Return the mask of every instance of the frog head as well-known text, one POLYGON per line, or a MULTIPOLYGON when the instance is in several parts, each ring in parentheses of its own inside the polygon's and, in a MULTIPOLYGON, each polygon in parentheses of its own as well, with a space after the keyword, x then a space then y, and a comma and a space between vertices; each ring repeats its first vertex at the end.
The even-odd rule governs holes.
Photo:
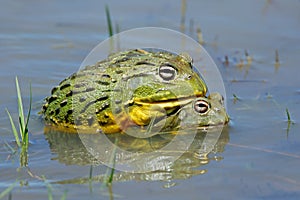
POLYGON ((183 107, 178 113, 179 117, 181 120, 181 125, 188 127, 200 127, 204 128, 213 127, 220 125, 224 125, 228 123, 229 121, 229 117, 225 109, 224 104, 224 100, 222 96, 218 93, 211 93, 207 98, 205 97, 199 97, 195 99, 189 104, 183 107))
POLYGON ((122 87, 125 93, 123 95, 126 100, 130 117, 135 124, 140 125, 147 125, 153 117, 159 118, 175 112, 184 105, 190 102, 195 98, 205 96, 208 88, 202 78, 193 69, 191 58, 185 54, 175 55, 167 53, 159 54, 157 52, 155 60, 148 61, 144 61, 141 65, 145 65, 142 67, 134 68, 128 72, 122 87))

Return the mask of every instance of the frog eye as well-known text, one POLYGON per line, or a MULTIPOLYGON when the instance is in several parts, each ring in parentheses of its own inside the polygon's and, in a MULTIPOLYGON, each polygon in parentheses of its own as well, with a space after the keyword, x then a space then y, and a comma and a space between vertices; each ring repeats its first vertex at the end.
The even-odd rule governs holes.
POLYGON ((175 67, 169 64, 163 64, 165 65, 161 65, 159 69, 159 75, 163 80, 168 81, 173 80, 175 77, 177 73, 177 71, 175 67))
POLYGON ((197 100, 194 104, 194 110, 199 113, 201 114, 205 114, 210 110, 210 106, 208 102, 202 99, 201 100, 197 100))

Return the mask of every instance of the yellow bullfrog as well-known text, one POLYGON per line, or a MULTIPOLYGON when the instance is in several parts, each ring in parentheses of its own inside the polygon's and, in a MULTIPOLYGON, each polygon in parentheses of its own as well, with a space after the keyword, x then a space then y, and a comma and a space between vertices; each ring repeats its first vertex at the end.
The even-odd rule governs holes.
POLYGON ((176 55, 168 52, 137 49, 120 52, 110 55, 108 58, 93 65, 88 66, 62 81, 58 86, 53 88, 50 96, 46 98, 42 110, 47 125, 54 127, 62 131, 67 132, 96 133, 94 132, 112 133, 125 132, 130 127, 134 127, 144 131, 150 126, 154 126, 159 123, 164 119, 165 124, 162 126, 162 130, 169 129, 178 125, 177 115, 184 106, 189 105, 193 102, 193 109, 203 117, 209 113, 210 120, 205 120, 201 123, 197 122, 201 126, 207 126, 213 124, 214 118, 214 113, 207 111, 212 110, 212 106, 217 106, 216 110, 222 110, 223 120, 220 122, 224 124, 229 120, 222 104, 211 104, 211 99, 205 97, 207 91, 207 87, 205 83, 197 73, 193 70, 192 59, 186 54, 176 55))

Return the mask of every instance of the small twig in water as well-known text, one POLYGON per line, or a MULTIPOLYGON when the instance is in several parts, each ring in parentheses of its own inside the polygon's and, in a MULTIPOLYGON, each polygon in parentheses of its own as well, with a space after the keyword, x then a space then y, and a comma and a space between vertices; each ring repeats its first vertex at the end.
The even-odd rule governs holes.
POLYGON ((227 55, 225 55, 225 59, 224 63, 227 67, 229 64, 229 59, 227 55))
POLYGON ((181 3, 181 17, 180 28, 182 33, 185 32, 185 27, 186 11, 186 0, 182 0, 181 3))
POLYGON ((203 45, 204 44, 203 35, 201 30, 198 26, 197 31, 197 37, 199 44, 203 45))
POLYGON ((189 32, 191 36, 193 36, 194 30, 194 20, 192 19, 190 19, 189 24, 189 32))
POLYGON ((275 52, 275 64, 279 64, 280 63, 279 60, 279 56, 278 49, 276 49, 275 52))
POLYGON ((248 65, 251 65, 252 61, 252 58, 249 54, 247 50, 245 50, 245 55, 247 62, 248 65))
POLYGON ((233 94, 233 99, 234 103, 235 103, 240 100, 242 100, 235 94, 233 94))
POLYGON ((279 67, 280 67, 279 54, 278 49, 276 49, 275 52, 275 62, 274 64, 275 68, 276 73, 279 67))

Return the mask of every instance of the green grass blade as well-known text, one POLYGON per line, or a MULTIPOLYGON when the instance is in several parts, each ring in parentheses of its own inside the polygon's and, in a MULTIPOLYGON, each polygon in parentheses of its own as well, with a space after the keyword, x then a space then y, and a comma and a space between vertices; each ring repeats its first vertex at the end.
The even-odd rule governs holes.
POLYGON ((93 170, 93 165, 90 166, 89 175, 89 179, 91 182, 92 178, 93 170))
POLYGON ((106 184, 109 185, 111 185, 113 181, 114 172, 115 172, 116 156, 116 151, 117 147, 118 139, 116 139, 115 142, 113 150, 112 158, 111 156, 110 163, 114 166, 112 166, 110 174, 106 184))
POLYGON ((22 120, 21 116, 18 117, 19 123, 20 133, 22 141, 24 141, 24 134, 25 130, 24 129, 24 125, 22 121, 25 121, 23 120, 22 120))
POLYGON ((114 166, 111 170, 111 172, 108 180, 108 184, 112 184, 113 180, 114 173, 115 169, 115 168, 114 166))
POLYGON ((30 83, 30 97, 29 108, 26 121, 25 128, 26 132, 28 132, 28 125, 31 112, 32 104, 32 88, 30 83))
POLYGON ((89 175, 89 187, 90 193, 92 193, 93 189, 92 185, 93 177, 92 178, 93 174, 93 165, 90 166, 89 175))
POLYGON ((61 198, 61 200, 66 200, 67 195, 67 191, 64 191, 64 193, 61 198))
POLYGON ((28 166, 28 151, 27 153, 28 148, 28 144, 23 142, 21 149, 20 156, 20 165, 21 167, 25 167, 28 166))
POLYGON ((116 34, 120 33, 120 28, 119 23, 116 23, 115 30, 116 30, 116 34))
POLYGON ((46 186, 48 193, 48 200, 53 200, 52 186, 51 185, 47 180, 45 176, 43 174, 41 177, 43 180, 46 186))
POLYGON ((26 149, 28 149, 29 140, 28 131, 28 125, 31 112, 32 104, 32 92, 31 83, 30 85, 30 96, 29 109, 27 115, 26 124, 23 126, 25 126, 24 129, 25 132, 23 134, 23 144, 27 145, 26 146, 26 149))
POLYGON ((50 186, 48 185, 47 184, 48 196, 48 200, 53 200, 52 190, 50 186))
POLYGON ((15 155, 16 151, 9 143, 6 142, 8 141, 4 141, 5 146, 6 146, 13 155, 14 153, 15 155))
POLYGON ((113 29, 110 15, 109 8, 106 4, 105 9, 105 11, 107 20, 108 30, 109 36, 110 38, 113 34, 113 29))
POLYGON ((286 112, 288 120, 288 122, 291 122, 291 118, 288 108, 286 108, 286 112))
POLYGON ((108 187, 112 185, 114 173, 115 172, 116 156, 116 152, 118 140, 117 138, 114 143, 114 148, 113 148, 111 156, 109 161, 109 165, 112 165, 112 168, 111 168, 107 166, 107 168, 106 172, 104 176, 103 183, 101 186, 102 187, 106 186, 108 187))
POLYGON ((8 115, 11 125, 13 133, 15 137, 16 142, 19 148, 20 146, 21 148, 21 142, 20 141, 19 134, 16 129, 15 125, 10 114, 8 110, 6 108, 6 111, 8 115))
POLYGON ((18 79, 16 76, 16 87, 17 91, 18 105, 19 115, 20 131, 22 138, 23 141, 23 134, 25 131, 25 123, 24 116, 23 107, 21 93, 18 81, 18 79))
POLYGON ((8 200, 12 200, 12 193, 10 191, 8 198, 8 200))
POLYGON ((0 199, 1 199, 6 196, 6 195, 12 191, 16 183, 14 183, 2 192, 0 194, 0 199))

